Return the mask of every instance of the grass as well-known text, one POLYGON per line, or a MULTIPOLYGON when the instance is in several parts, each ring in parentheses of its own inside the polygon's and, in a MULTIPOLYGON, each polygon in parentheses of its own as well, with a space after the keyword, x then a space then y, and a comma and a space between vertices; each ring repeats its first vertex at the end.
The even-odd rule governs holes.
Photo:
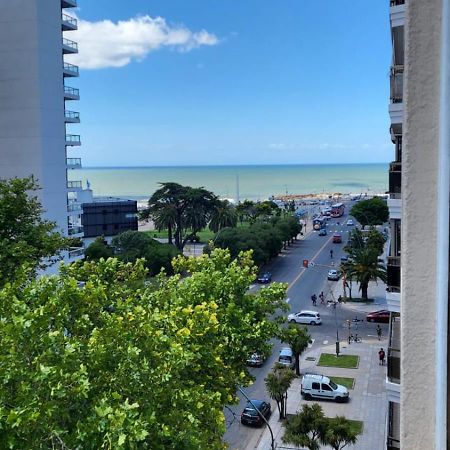
POLYGON ((348 377, 340 377, 330 376, 329 378, 334 382, 337 384, 343 385, 349 389, 353 389, 354 387, 354 378, 348 377))
POLYGON ((318 362, 318 366, 334 367, 345 368, 357 368, 359 361, 359 357, 355 355, 342 355, 338 357, 334 354, 322 353, 318 362))
MULTIPOLYGON (((200 239, 200 242, 205 243, 209 241, 214 239, 215 233, 208 229, 205 229, 197 233, 197 235, 200 239)), ((168 234, 167 230, 158 231, 156 230, 150 230, 152 231, 148 231, 144 232, 146 233, 153 238, 163 239, 167 239, 168 238, 168 234)))
POLYGON ((353 420, 348 419, 348 420, 351 430, 358 434, 362 434, 364 427, 364 423, 363 421, 353 420))

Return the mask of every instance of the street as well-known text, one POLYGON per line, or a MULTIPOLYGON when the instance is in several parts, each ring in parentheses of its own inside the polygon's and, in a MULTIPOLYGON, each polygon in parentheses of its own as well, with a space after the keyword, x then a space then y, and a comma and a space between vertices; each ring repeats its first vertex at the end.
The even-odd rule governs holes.
MULTIPOLYGON (((304 239, 297 241, 274 260, 271 264, 265 268, 273 274, 273 281, 284 282, 289 284, 286 301, 290 304, 290 312, 296 312, 305 309, 317 310, 322 316, 322 326, 306 326, 313 340, 312 347, 334 343, 338 332, 341 345, 347 345, 347 339, 349 335, 348 320, 359 318, 359 322, 351 322, 351 334, 357 334, 363 340, 368 337, 372 339, 376 336, 376 325, 365 322, 365 314, 357 314, 345 304, 337 304, 335 308, 326 300, 335 301, 333 293, 337 285, 342 286, 342 278, 338 281, 327 281, 328 270, 340 267, 340 257, 345 255, 343 249, 348 239, 348 235, 355 227, 346 225, 347 215, 347 210, 343 217, 329 220, 326 227, 328 234, 324 236, 318 236, 318 232, 310 229, 304 239), (319 297, 322 290, 325 295, 325 304, 321 304, 318 298, 316 307, 312 307, 311 296, 314 292, 319 297), (341 233, 343 238, 342 244, 332 243, 332 235, 336 232, 341 233), (303 267, 303 259, 308 259, 311 264, 307 269, 303 267), (333 252, 333 258, 329 257, 331 248, 333 252)), ((231 406, 225 410, 227 429, 224 438, 229 445, 231 449, 244 449, 261 433, 260 429, 247 427, 240 424, 240 415, 246 403, 240 394, 241 402, 237 405, 231 406)), ((256 377, 254 384, 244 390, 251 399, 271 400, 266 392, 264 379, 271 370, 278 357, 279 350, 287 344, 282 344, 278 341, 274 341, 272 354, 260 368, 250 368, 251 373, 256 377)), ((383 336, 387 333, 388 325, 382 324, 383 336)), ((353 295, 358 296, 356 284, 353 288, 353 295)))

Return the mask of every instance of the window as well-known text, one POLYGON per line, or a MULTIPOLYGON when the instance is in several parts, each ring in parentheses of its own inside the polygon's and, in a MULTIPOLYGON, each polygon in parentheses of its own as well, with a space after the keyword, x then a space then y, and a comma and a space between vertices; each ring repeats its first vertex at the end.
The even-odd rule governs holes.
POLYGON ((327 391, 332 391, 332 389, 329 385, 325 384, 322 384, 322 390, 327 391))
POLYGON ((320 388, 320 383, 316 382, 313 382, 312 385, 312 389, 319 390, 320 388))

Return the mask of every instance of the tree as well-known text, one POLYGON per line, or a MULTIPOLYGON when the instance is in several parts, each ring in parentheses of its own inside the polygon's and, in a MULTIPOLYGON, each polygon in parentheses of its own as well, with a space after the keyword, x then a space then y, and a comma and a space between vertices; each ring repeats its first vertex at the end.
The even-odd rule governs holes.
POLYGON ((237 223, 237 216, 235 207, 227 200, 217 200, 211 211, 210 216, 209 228, 214 232, 217 233, 222 229, 228 227, 236 227, 237 223))
POLYGON ((44 269, 55 262, 60 258, 60 251, 68 247, 68 243, 64 237, 56 231, 56 224, 42 218, 44 211, 40 201, 35 194, 39 188, 35 180, 31 177, 22 179, 16 178, 5 180, 0 180, 0 287, 8 281, 15 278, 25 266, 31 278, 35 275, 38 269, 44 269))
POLYGON ((105 243, 103 236, 99 236, 86 248, 85 253, 85 258, 88 260, 97 261, 101 258, 108 259, 106 258, 112 257, 114 253, 112 248, 105 243))
POLYGON ((276 401, 279 413, 280 420, 286 419, 287 400, 288 396, 287 392, 292 383, 292 381, 296 376, 294 372, 288 367, 277 364, 274 368, 272 372, 268 374, 265 380, 266 387, 270 397, 276 401))
POLYGON ((389 216, 389 212, 386 201, 384 199, 377 197, 373 197, 375 198, 360 201, 351 208, 350 214, 363 226, 372 225, 380 225, 384 223, 388 220, 389 216))
POLYGON ((279 335, 279 339, 283 342, 288 344, 291 348, 295 358, 295 372, 298 377, 300 374, 300 357, 303 352, 308 348, 308 345, 311 341, 311 337, 308 333, 306 327, 299 327, 294 324, 289 324, 288 327, 281 330, 279 335))
POLYGON ((387 279, 386 269, 383 264, 378 261, 378 254, 377 250, 371 247, 364 247, 359 249, 354 249, 350 254, 351 258, 347 263, 343 264, 343 268, 346 274, 346 278, 357 281, 360 285, 361 294, 363 299, 367 299, 368 297, 367 293, 368 287, 370 281, 378 281, 380 278, 384 283, 387 279))
POLYGON ((373 229, 368 233, 366 245, 368 248, 372 248, 376 251, 378 256, 379 256, 383 253, 386 240, 382 233, 374 229, 373 229))
POLYGON ((324 429, 327 419, 325 419, 323 411, 320 405, 316 403, 310 405, 303 404, 301 411, 297 412, 295 416, 289 418, 285 425, 285 432, 282 438, 283 443, 292 444, 298 447, 305 447, 311 450, 319 450, 320 446, 319 440, 320 436, 324 434, 324 429))
POLYGON ((21 278, 0 290, 0 375, 0 425, 2 440, 9 449, 129 449, 219 450, 224 448, 222 437, 225 430, 223 406, 236 401, 236 386, 249 384, 252 379, 245 365, 249 350, 264 344, 277 333, 277 325, 269 318, 279 308, 284 309, 285 286, 274 283, 262 292, 250 295, 247 290, 256 272, 248 252, 231 261, 228 251, 215 249, 209 257, 176 259, 174 266, 178 274, 170 277, 159 276, 156 283, 145 285, 146 271, 142 260, 127 264, 114 258, 97 262, 80 262, 62 267, 59 276, 34 280, 27 284, 21 278), (189 274, 186 278, 179 277, 181 272, 189 274), (79 281, 84 281, 84 287, 78 287, 79 281))
POLYGON ((361 430, 356 428, 351 422, 343 416, 337 416, 333 418, 326 419, 327 421, 326 427, 323 428, 320 439, 323 444, 331 446, 335 450, 341 450, 349 444, 355 444, 357 440, 357 436, 361 434, 361 430))

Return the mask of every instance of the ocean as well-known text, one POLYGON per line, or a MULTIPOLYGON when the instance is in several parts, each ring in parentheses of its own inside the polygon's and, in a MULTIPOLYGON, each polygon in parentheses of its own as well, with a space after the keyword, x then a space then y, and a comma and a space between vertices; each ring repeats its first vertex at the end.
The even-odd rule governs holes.
POLYGON ((364 194, 385 193, 388 189, 388 163, 381 164, 277 165, 213 166, 160 167, 88 167, 69 171, 69 180, 83 180, 83 187, 87 187, 88 182, 95 196, 109 196, 133 199, 140 201, 148 199, 159 186, 158 183, 171 181, 194 187, 203 187, 213 192, 220 197, 236 200, 239 186, 239 200, 264 200, 272 196, 291 194, 319 194, 323 193, 364 194))

